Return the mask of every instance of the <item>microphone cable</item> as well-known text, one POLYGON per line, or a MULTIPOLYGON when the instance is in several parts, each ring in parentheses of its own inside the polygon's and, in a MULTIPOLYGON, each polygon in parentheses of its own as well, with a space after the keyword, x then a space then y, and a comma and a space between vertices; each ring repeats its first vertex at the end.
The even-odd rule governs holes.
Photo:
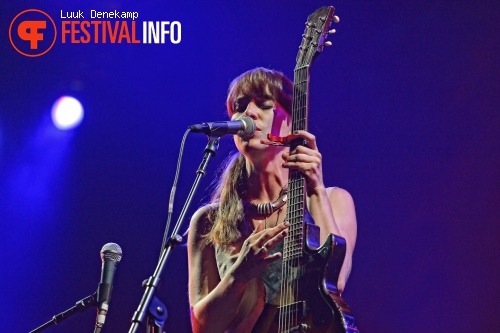
POLYGON ((174 180, 170 194, 169 202, 168 207, 168 212, 167 221, 164 233, 160 255, 166 245, 167 240, 170 227, 173 210, 174 205, 174 201, 180 170, 181 163, 186 139, 191 130, 189 127, 184 134, 183 138, 181 143, 180 150, 178 157, 177 166, 175 175, 174 180))

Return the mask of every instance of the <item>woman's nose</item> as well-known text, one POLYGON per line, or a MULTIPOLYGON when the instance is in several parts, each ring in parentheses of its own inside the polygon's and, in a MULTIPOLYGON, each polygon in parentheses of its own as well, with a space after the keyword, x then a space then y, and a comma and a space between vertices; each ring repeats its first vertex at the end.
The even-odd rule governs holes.
POLYGON ((247 106, 246 111, 245 109, 244 115, 249 116, 247 117, 254 118, 254 120, 257 116, 258 108, 254 102, 250 102, 247 106))

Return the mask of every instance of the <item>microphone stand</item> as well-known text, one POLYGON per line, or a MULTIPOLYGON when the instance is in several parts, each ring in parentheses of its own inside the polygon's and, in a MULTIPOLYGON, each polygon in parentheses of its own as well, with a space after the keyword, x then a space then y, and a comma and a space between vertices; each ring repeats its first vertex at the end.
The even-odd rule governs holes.
POLYGON ((86 310, 90 307, 93 307, 97 305, 97 292, 77 302, 74 306, 67 310, 57 315, 53 316, 52 320, 51 320, 32 331, 29 333, 37 333, 53 325, 59 324, 61 322, 78 312, 82 312, 86 310))
POLYGON ((204 151, 205 153, 202 161, 197 171, 197 175, 193 184, 190 192, 171 235, 162 251, 156 268, 152 276, 142 284, 146 288, 140 303, 131 320, 132 324, 128 333, 136 333, 139 325, 143 324, 147 316, 147 333, 163 333, 163 328, 164 322, 167 316, 167 312, 165 306, 155 297, 155 290, 159 287, 161 276, 165 267, 170 254, 174 247, 182 243, 182 236, 178 234, 186 213, 196 192, 201 178, 205 176, 207 167, 211 158, 215 156, 219 146, 220 137, 209 136, 209 141, 204 151), (152 331, 150 324, 154 327, 152 331))

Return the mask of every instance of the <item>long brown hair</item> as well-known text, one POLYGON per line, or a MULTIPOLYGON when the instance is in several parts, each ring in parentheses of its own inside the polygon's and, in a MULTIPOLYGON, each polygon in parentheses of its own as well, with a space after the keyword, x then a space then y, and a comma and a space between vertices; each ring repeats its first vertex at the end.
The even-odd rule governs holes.
MULTIPOLYGON (((223 166, 223 171, 217 182, 211 197, 211 203, 215 208, 209 211, 208 217, 213 226, 207 235, 207 241, 220 245, 228 245, 237 241, 251 233, 252 227, 245 219, 245 201, 249 187, 245 156, 239 153, 234 153, 223 166)), ((293 83, 280 72, 259 67, 244 73, 233 80, 229 87, 227 101, 227 109, 230 117, 235 111, 235 100, 240 95, 252 97, 263 96, 269 93, 287 112, 291 113, 293 94, 293 83)))

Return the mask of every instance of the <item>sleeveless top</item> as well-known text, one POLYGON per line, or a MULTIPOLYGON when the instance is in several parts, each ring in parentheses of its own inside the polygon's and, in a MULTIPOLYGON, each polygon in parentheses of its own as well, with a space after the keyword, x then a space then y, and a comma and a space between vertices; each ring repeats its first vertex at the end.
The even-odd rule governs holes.
MULTIPOLYGON (((224 333, 244 333, 251 332, 264 307, 265 303, 275 305, 279 305, 282 274, 281 271, 282 259, 279 259, 269 265, 262 275, 262 278, 258 278, 251 280, 248 284, 236 316, 229 328, 224 333)), ((215 255, 220 278, 222 278, 237 259, 240 251, 241 243, 237 246, 220 247, 215 244, 215 255)), ((269 251, 270 254, 283 251, 283 241, 269 251)), ((314 222, 306 209, 305 214, 305 220, 314 222)), ((327 195, 330 196, 331 191, 335 188, 327 188, 327 195)))

